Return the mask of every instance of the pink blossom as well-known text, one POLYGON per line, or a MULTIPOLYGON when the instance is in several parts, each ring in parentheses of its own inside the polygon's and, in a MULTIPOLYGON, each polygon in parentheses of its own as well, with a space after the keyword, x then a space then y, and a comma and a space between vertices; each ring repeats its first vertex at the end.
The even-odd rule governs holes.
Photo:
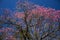
POLYGON ((3 32, 3 30, 0 30, 0 32, 3 32))
POLYGON ((15 15, 16 18, 23 18, 24 16, 23 12, 16 12, 15 15))
POLYGON ((18 25, 20 25, 22 23, 19 21, 15 23, 18 25))
POLYGON ((7 37, 6 36, 6 40, 16 40, 16 38, 15 38, 11 35, 7 37))
POLYGON ((11 31, 11 32, 15 31, 11 28, 3 28, 3 32, 7 32, 11 31))

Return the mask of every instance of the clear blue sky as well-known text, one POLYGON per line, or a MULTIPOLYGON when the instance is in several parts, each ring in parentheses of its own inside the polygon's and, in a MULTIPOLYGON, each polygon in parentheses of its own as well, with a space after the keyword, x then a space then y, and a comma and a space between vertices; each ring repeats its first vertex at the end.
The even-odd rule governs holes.
MULTIPOLYGON (((32 3, 36 3, 35 4, 47 7, 56 8, 54 9, 60 10, 60 0, 28 0, 32 2, 32 3)), ((8 8, 12 9, 15 8, 16 4, 16 1, 18 0, 0 0, 0 8, 8 8)))

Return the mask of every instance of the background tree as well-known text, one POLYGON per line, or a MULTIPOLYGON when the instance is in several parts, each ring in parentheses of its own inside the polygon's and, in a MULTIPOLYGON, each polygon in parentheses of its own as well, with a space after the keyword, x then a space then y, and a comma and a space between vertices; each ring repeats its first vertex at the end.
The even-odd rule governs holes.
POLYGON ((18 0, 17 3, 16 10, 12 11, 8 9, 2 9, 2 14, 0 16, 0 33, 2 34, 0 38, 1 40, 55 40, 53 39, 59 40, 60 38, 58 34, 57 35, 58 30, 60 34, 60 28, 59 30, 60 26, 59 23, 60 25, 60 18, 59 14, 60 16, 60 11, 58 10, 57 10, 50 8, 44 8, 46 7, 36 5, 29 2, 27 0, 25 1, 18 0), (1 38, 1 37, 2 37, 3 38, 1 38))

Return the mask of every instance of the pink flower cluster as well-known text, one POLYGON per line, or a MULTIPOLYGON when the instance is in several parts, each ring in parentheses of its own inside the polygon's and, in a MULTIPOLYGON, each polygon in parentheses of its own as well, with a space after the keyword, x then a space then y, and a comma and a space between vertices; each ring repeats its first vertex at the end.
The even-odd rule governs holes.
MULTIPOLYGON (((46 7, 38 6, 36 4, 36 8, 31 10, 31 11, 26 12, 29 14, 28 17, 28 18, 32 16, 33 13, 33 15, 44 16, 46 18, 50 18, 57 21, 58 19, 59 17, 60 19, 60 10, 56 10, 51 8, 44 8, 46 7)), ((23 12, 22 13, 20 12, 16 12, 15 17, 19 18, 23 18, 25 16, 23 12)))
POLYGON ((23 18, 24 16, 23 12, 16 12, 15 15, 15 17, 19 18, 23 18))
POLYGON ((9 32, 9 31, 13 32, 15 30, 11 28, 4 28, 1 30, 0 28, 0 32, 9 32))
POLYGON ((16 40, 16 38, 15 38, 11 35, 7 37, 6 36, 6 40, 16 40))

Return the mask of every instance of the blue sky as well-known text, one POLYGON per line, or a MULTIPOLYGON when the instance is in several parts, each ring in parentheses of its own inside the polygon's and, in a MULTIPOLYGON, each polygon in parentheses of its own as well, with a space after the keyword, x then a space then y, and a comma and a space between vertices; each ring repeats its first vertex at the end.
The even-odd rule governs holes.
MULTIPOLYGON (((60 10, 60 0, 28 0, 31 2, 38 5, 48 7, 53 8, 59 10, 60 10)), ((16 5, 16 1, 18 0, 0 0, 0 8, 7 8, 14 9, 16 5)))

